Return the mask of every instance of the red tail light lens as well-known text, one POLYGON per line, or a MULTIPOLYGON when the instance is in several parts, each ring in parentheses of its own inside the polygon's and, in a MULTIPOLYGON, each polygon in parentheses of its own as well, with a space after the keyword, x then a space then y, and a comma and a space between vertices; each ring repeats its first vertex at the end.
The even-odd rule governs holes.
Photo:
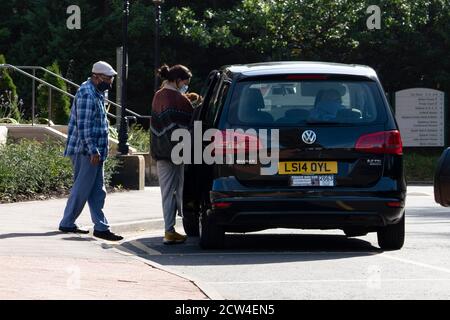
POLYGON ((398 130, 393 130, 391 131, 385 131, 368 134, 361 136, 357 141, 355 147, 357 151, 368 153, 386 154, 390 154, 403 155, 401 135, 398 130))
POLYGON ((389 207, 396 208, 400 208, 402 207, 402 203, 400 202, 389 202, 385 204, 389 207))
POLYGON ((261 142, 257 136, 251 134, 234 131, 226 132, 228 131, 221 131, 215 136, 214 143, 215 154, 233 154, 253 152, 257 152, 261 146, 261 142))
POLYGON ((212 207, 215 209, 225 209, 231 207, 231 203, 227 202, 215 202, 217 203, 212 203, 212 207))

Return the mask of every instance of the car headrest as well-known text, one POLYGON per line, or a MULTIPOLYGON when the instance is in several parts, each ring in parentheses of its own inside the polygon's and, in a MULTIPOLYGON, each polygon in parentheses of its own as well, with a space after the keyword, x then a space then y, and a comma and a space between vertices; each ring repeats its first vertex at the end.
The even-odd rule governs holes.
POLYGON ((260 90, 256 88, 249 88, 245 94, 244 100, 245 99, 246 108, 250 108, 253 110, 264 108, 265 104, 264 105, 264 100, 262 94, 260 90))

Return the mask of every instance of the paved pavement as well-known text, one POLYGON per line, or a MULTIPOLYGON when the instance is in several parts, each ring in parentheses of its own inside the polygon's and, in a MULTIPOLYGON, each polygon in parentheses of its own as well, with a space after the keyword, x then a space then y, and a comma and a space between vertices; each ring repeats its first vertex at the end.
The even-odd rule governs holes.
MULTIPOLYGON (((141 259, 134 254, 129 253, 117 244, 96 239, 90 235, 62 234, 56 230, 67 199, 54 200, 26 202, 0 205, 0 299, 182 299, 203 299, 214 298, 214 292, 209 294, 195 280, 179 274, 155 263, 141 259)), ((155 187, 150 187, 143 191, 134 191, 109 194, 105 208, 106 215, 113 230, 124 234, 127 241, 138 232, 144 230, 151 230, 162 233, 163 227, 162 213, 159 189, 155 187)), ((78 221, 81 226, 92 227, 89 212, 86 207, 78 221)), ((181 224, 177 222, 178 229, 183 230, 181 224)))

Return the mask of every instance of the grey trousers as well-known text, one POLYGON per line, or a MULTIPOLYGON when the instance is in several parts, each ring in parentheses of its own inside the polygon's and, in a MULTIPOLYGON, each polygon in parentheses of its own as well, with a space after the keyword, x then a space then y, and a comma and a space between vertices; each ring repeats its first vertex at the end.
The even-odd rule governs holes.
POLYGON ((174 165, 171 161, 161 160, 157 160, 157 170, 161 192, 162 198, 162 203, 165 226, 165 232, 174 232, 175 230, 176 211, 182 215, 183 184, 184 184, 184 165, 174 165))

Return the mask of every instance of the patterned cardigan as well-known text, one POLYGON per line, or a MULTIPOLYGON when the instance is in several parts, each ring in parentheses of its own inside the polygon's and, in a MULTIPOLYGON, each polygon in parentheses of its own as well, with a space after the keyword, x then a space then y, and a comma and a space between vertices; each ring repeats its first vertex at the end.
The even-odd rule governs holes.
POLYGON ((165 87, 157 91, 153 99, 151 117, 151 155, 156 160, 170 160, 172 149, 176 143, 171 141, 171 135, 174 130, 181 128, 188 129, 193 111, 191 103, 186 96, 182 95, 179 91, 165 87))

